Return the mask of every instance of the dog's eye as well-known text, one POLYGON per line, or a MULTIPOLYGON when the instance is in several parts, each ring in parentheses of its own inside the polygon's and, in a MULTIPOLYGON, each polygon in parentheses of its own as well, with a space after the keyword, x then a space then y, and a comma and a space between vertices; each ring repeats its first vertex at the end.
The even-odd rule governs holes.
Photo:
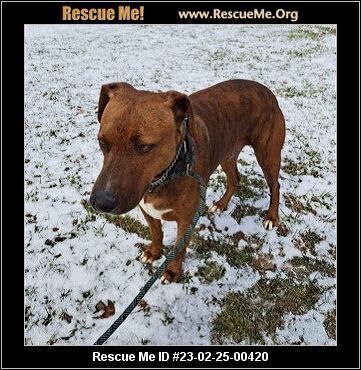
POLYGON ((137 144, 136 146, 136 150, 140 153, 147 153, 151 151, 153 149, 154 145, 150 144, 137 144))

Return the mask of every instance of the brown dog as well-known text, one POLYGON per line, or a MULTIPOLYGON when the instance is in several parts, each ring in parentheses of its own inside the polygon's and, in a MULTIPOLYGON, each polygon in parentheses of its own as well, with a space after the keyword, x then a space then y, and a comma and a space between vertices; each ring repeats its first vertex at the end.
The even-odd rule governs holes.
MULTIPOLYGON (((267 230, 278 225, 280 155, 285 136, 285 127, 284 118, 273 93, 266 87, 258 83, 245 80, 230 80, 200 91, 188 96, 175 91, 160 93, 138 90, 126 83, 114 83, 102 86, 99 100, 98 117, 100 124, 99 143, 104 155, 103 167, 95 183, 90 200, 93 207, 97 210, 114 214, 124 214, 139 204, 152 233, 152 243, 142 255, 142 262, 151 263, 161 256, 163 235, 161 227, 161 220, 177 222, 177 241, 181 239, 193 217, 199 203, 199 188, 194 178, 181 176, 165 184, 170 175, 184 170, 186 165, 185 160, 190 153, 195 159, 193 170, 201 176, 206 182, 219 164, 227 175, 227 189, 224 195, 210 210, 214 212, 226 209, 230 199, 234 193, 240 178, 237 168, 237 158, 244 145, 252 146, 270 189, 271 197, 270 204, 264 223, 267 230)), ((162 276, 162 281, 166 283, 178 280, 186 249, 186 245, 162 276)))

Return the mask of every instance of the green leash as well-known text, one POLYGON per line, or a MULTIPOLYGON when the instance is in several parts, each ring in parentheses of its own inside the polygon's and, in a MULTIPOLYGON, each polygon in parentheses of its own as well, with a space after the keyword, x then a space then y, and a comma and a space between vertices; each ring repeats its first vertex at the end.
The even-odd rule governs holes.
POLYGON ((187 170, 183 173, 177 173, 167 179, 167 183, 176 177, 183 176, 189 176, 194 178, 198 182, 200 191, 200 198, 198 207, 191 224, 188 227, 181 240, 176 244, 174 248, 166 257, 165 261, 162 263, 133 300, 118 318, 114 322, 97 340, 93 345, 102 345, 117 329, 125 320, 138 304, 159 277, 163 274, 170 262, 174 260, 177 255, 182 249, 186 243, 190 238, 193 231, 200 217, 204 213, 205 209, 206 185, 201 177, 197 173, 190 171, 187 165, 187 170))

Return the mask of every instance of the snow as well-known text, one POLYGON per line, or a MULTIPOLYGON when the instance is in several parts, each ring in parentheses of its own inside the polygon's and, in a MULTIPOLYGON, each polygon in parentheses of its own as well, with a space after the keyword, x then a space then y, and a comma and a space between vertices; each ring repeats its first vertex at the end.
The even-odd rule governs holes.
MULTIPOLYGON (((325 34, 320 40, 287 37, 292 30, 302 30, 304 26, 178 25, 25 25, 25 180, 26 194, 26 221, 25 260, 25 300, 30 313, 25 332, 25 344, 30 345, 89 345, 114 321, 114 316, 103 320, 93 319, 94 306, 99 301, 114 300, 117 315, 126 307, 150 276, 138 258, 140 251, 134 244, 148 242, 137 235, 128 233, 99 217, 90 220, 80 200, 88 198, 103 161, 96 139, 98 128, 96 113, 100 86, 107 82, 126 81, 138 88, 157 91, 175 90, 190 93, 230 78, 245 78, 263 83, 275 92, 286 118, 287 134, 282 161, 310 162, 307 150, 316 152, 320 160, 318 178, 309 174, 291 175, 281 170, 280 179, 281 191, 310 199, 327 193, 326 202, 330 208, 319 205, 316 216, 309 212, 287 222, 292 235, 278 237, 275 230, 266 232, 258 215, 244 217, 239 224, 230 215, 240 200, 233 198, 228 210, 213 220, 222 233, 215 234, 219 238, 241 231, 248 235, 258 235, 266 240, 261 251, 271 254, 278 271, 293 257, 303 255, 292 242, 293 237, 305 230, 313 230, 326 238, 315 246, 316 259, 332 261, 329 244, 336 245, 335 219, 336 195, 335 139, 336 121, 335 75, 336 67, 335 35, 325 34), (44 243, 58 236, 67 238, 51 246, 44 243), (60 318, 63 311, 74 317, 70 323, 60 318), (294 52, 306 52, 306 57, 296 59, 294 52), (287 88, 301 93, 288 97, 287 88)), ((210 344, 211 319, 222 309, 211 298, 221 298, 229 291, 247 291, 260 279, 259 273, 248 266, 236 269, 228 264, 224 258, 212 252, 212 259, 223 266, 227 272, 221 279, 206 285, 194 274, 202 263, 190 249, 184 262, 184 271, 193 276, 189 283, 176 283, 166 286, 156 283, 145 297, 150 307, 149 312, 136 309, 106 344, 112 345, 210 344), (193 295, 191 287, 199 289, 193 295)), ((284 318, 285 326, 277 330, 277 342, 269 344, 294 344, 302 335, 305 344, 320 345, 336 343, 326 333, 323 324, 325 316, 335 303, 335 280, 323 277, 318 283, 331 288, 322 303, 302 316, 287 314, 284 318)), ((240 156, 248 165, 238 165, 243 174, 254 177, 262 175, 251 148, 245 148, 240 156)), ((268 208, 268 189, 259 200, 248 199, 243 202, 264 211, 268 208)), ((164 223, 165 245, 171 245, 175 239, 175 223, 164 223)), ((281 195, 280 217, 294 216, 281 195)), ((208 191, 207 204, 211 204, 221 196, 222 190, 208 191)), ((146 224, 138 208, 128 214, 146 224)), ((277 274, 268 271, 266 277, 272 279, 277 274)), ((199 223, 208 224, 208 219, 203 216, 199 223)))
POLYGON ((320 313, 314 310, 310 310, 307 314, 301 315, 295 315, 291 314, 285 315, 285 328, 277 330, 277 339, 280 344, 297 344, 301 337, 304 345, 334 345, 337 343, 333 340, 328 338, 326 331, 323 325, 324 316, 320 313))

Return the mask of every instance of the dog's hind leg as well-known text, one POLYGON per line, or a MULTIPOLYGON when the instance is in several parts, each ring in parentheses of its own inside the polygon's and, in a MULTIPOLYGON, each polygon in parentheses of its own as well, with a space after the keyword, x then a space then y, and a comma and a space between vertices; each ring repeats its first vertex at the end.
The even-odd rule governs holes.
POLYGON ((145 212, 144 212, 142 208, 140 207, 141 210, 151 230, 152 239, 152 243, 148 247, 141 255, 141 261, 145 263, 151 263, 155 260, 159 258, 161 254, 163 246, 163 233, 161 225, 161 221, 152 217, 145 212))
POLYGON ((227 207, 232 196, 235 192, 240 180, 240 175, 237 168, 237 157, 232 157, 232 158, 220 164, 227 177, 227 188, 225 193, 220 200, 215 203, 210 209, 210 212, 215 213, 224 211, 227 207))
POLYGON ((281 114, 274 123, 267 138, 261 143, 256 143, 252 145, 258 162, 262 169, 268 185, 270 189, 270 205, 264 220, 264 227, 269 230, 279 225, 279 216, 278 212, 279 206, 279 192, 280 186, 278 180, 281 161, 281 151, 285 136, 285 128, 283 115, 281 114))

